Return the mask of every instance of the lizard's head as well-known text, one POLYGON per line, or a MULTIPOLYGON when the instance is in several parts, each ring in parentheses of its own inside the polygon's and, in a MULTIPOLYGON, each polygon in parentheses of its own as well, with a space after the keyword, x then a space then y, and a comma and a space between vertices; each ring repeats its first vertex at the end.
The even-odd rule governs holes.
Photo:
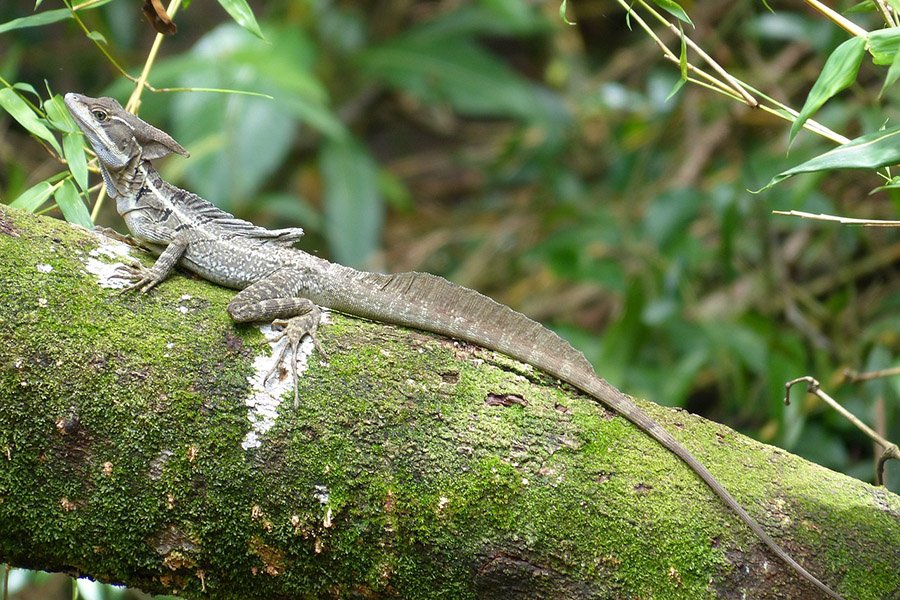
POLYGON ((74 93, 67 93, 64 98, 66 106, 98 157, 106 188, 111 197, 115 198, 119 196, 119 184, 122 178, 118 174, 135 159, 142 160, 153 160, 175 152, 188 157, 188 152, 166 133, 145 122, 123 108, 115 99, 107 97, 93 98, 74 93))
POLYGON ((120 169, 138 155, 144 160, 153 160, 175 152, 188 157, 188 152, 169 135, 128 112, 114 99, 109 97, 93 98, 74 93, 66 93, 65 98, 66 106, 79 127, 84 133, 103 166, 110 169, 120 169))

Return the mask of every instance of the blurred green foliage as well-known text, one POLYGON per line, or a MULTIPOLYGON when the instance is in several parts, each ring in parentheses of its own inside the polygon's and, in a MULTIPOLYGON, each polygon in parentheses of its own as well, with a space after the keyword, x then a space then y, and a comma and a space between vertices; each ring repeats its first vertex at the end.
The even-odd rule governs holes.
MULTIPOLYGON (((492 0, 445 2, 282 0, 251 2, 264 41, 213 3, 196 1, 177 14, 178 34, 165 40, 148 80, 156 88, 211 88, 241 90, 270 96, 200 92, 144 93, 140 116, 172 133, 193 155, 162 164, 164 177, 267 227, 304 225, 308 234, 301 246, 345 263, 374 269, 431 271, 474 287, 554 327, 584 351, 603 376, 631 394, 692 410, 834 469, 872 481, 873 444, 814 398, 794 391, 792 405, 783 406, 785 380, 812 374, 832 396, 890 439, 900 439, 899 377, 849 383, 843 373, 898 367, 900 241, 895 229, 851 227, 772 215, 773 209, 897 220, 900 194, 888 170, 815 170, 753 195, 773 177, 835 148, 834 142, 798 129, 788 152, 791 123, 689 84, 670 97, 681 76, 678 64, 661 62, 659 49, 614 2, 583 0, 565 7, 573 27, 560 20, 559 3, 492 0)), ((71 90, 126 99, 134 85, 117 72, 101 49, 136 77, 156 35, 140 17, 138 2, 114 0, 79 13, 83 29, 55 4, 17 0, 0 3, 0 107, 0 201, 86 223, 98 192, 96 174, 85 197, 84 163, 57 95, 71 90), (67 176, 57 156, 66 156, 74 174, 67 176)), ((796 0, 772 5, 716 1, 684 4, 694 26, 684 31, 731 73, 848 138, 896 131, 898 102, 896 30, 874 36, 876 61, 860 59, 858 42, 824 66, 849 35, 796 0)), ((885 26, 872 3, 845 15, 870 32, 885 26)), ((94 221, 123 227, 107 201, 94 221)), ((680 44, 673 33, 661 28, 656 33, 677 56, 680 44)), ((888 485, 900 490, 900 468, 888 465, 888 485)))

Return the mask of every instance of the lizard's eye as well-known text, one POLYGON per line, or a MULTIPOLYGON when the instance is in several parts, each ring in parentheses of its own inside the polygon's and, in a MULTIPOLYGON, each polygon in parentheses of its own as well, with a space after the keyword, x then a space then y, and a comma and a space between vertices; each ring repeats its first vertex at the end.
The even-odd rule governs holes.
POLYGON ((108 116, 106 112, 102 110, 97 109, 92 111, 92 116, 93 114, 94 118, 101 122, 105 121, 106 120, 108 116))

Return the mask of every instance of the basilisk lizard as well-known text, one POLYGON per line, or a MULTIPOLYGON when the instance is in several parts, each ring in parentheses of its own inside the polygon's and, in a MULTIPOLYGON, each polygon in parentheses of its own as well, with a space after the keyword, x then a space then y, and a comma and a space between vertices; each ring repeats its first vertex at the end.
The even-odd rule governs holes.
MULTIPOLYGON (((298 228, 268 230, 236 218, 196 195, 165 182, 149 162, 172 153, 189 155, 172 137, 126 111, 112 98, 93 98, 71 93, 65 96, 66 105, 97 156, 107 191, 133 235, 160 256, 151 268, 134 268, 130 289, 146 292, 165 279, 176 264, 220 285, 240 290, 226 309, 235 322, 272 321, 282 326, 295 357, 300 341, 308 335, 315 339, 321 306, 358 317, 430 331, 474 343, 529 364, 581 390, 623 416, 685 462, 777 556, 828 597, 840 600, 840 596, 806 570, 782 549, 694 456, 620 391, 598 376, 584 356, 555 334, 529 318, 477 292, 425 273, 375 274, 338 265, 291 247, 303 232, 298 228)), ((296 362, 292 361, 296 402, 296 362)))

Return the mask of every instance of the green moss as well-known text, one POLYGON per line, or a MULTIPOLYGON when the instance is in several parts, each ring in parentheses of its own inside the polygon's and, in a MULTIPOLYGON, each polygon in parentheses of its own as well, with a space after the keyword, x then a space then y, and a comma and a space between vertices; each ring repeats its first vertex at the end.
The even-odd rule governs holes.
MULTIPOLYGON (((432 336, 334 315, 320 333, 329 359, 316 355, 300 381, 300 407, 284 402, 261 447, 247 452, 240 447, 249 427, 245 402, 253 355, 264 347, 257 327, 232 325, 223 309, 234 292, 175 275, 147 296, 118 296, 82 272, 84 256, 97 244, 93 237, 64 224, 0 209, 0 219, 11 219, 20 237, 0 236, 0 262, 11 283, 0 287, 0 445, 11 459, 0 459, 0 554, 15 563, 77 572, 188 597, 244 598, 276 595, 298 598, 384 596, 410 598, 486 598, 506 582, 527 582, 551 595, 706 598, 782 585, 784 594, 809 592, 788 573, 744 585, 730 560, 766 559, 754 537, 683 464, 624 420, 513 361, 432 336), (489 395, 518 395, 527 405, 493 406, 489 395), (37 272, 35 264, 52 264, 51 273, 37 272)), ((792 552, 828 581, 841 581, 848 597, 886 598, 900 587, 891 552, 900 545, 896 518, 900 501, 894 496, 754 443, 721 426, 642 402, 640 406, 677 435, 769 530, 784 529, 792 552)))

